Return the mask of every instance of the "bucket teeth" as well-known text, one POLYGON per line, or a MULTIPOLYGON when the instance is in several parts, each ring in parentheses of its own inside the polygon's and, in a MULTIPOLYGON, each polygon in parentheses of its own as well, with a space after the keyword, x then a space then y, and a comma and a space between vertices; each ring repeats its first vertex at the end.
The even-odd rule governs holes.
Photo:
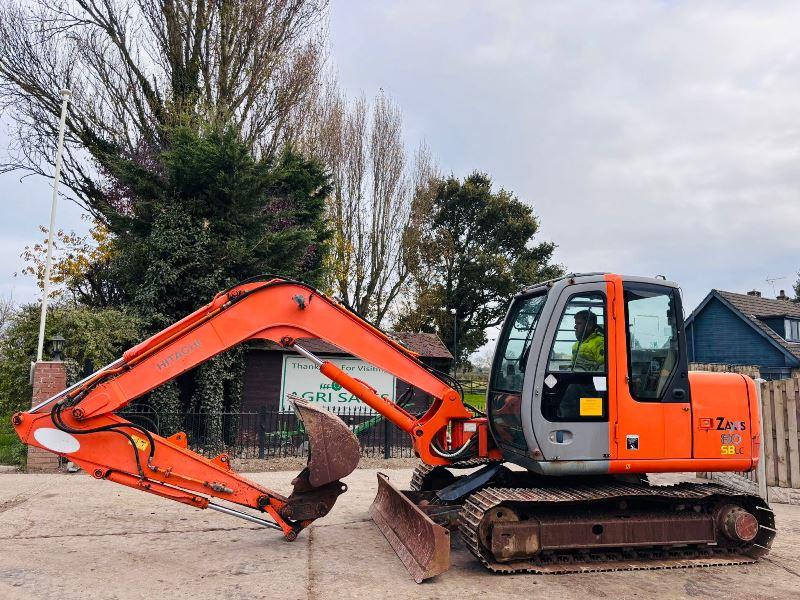
POLYGON ((300 398, 292 398, 295 411, 302 421, 309 440, 308 481, 313 487, 320 487, 348 476, 357 466, 360 455, 359 441, 354 434, 337 415, 300 398))
POLYGON ((450 537, 447 529, 435 523, 407 497, 390 483, 386 475, 378 473, 378 489, 376 497, 369 511, 370 515, 413 578, 418 583, 446 571, 450 563, 450 537))

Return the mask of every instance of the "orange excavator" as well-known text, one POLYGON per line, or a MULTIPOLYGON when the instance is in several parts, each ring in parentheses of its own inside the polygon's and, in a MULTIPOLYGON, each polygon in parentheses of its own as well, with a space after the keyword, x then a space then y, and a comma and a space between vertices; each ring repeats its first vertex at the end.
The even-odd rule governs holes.
POLYGON ((775 533, 773 512, 762 499, 714 483, 648 484, 646 473, 748 471, 757 465, 761 441, 758 400, 754 381, 738 374, 688 372, 680 293, 676 284, 662 280, 590 272, 533 285, 512 299, 496 348, 484 412, 465 403, 457 381, 422 364, 417 355, 349 309, 302 282, 271 276, 247 281, 217 295, 212 302, 131 349, 119 359, 31 410, 13 415, 13 424, 22 441, 64 456, 91 475, 202 509, 208 508, 279 530, 289 541, 332 508, 359 459, 358 439, 336 415, 300 398, 291 399, 309 437, 309 463, 293 481, 287 497, 234 473, 227 454, 208 459, 190 450, 184 432, 164 438, 116 414, 130 402, 223 351, 248 340, 269 339, 310 359, 321 372, 408 434, 421 463, 414 473, 410 490, 400 491, 381 474, 371 516, 418 583, 449 568, 450 531, 458 529, 468 549, 491 571, 547 573, 749 563, 768 553, 775 533), (425 410, 415 412, 377 394, 373 388, 303 348, 306 339, 323 339, 404 381, 427 399, 425 410))

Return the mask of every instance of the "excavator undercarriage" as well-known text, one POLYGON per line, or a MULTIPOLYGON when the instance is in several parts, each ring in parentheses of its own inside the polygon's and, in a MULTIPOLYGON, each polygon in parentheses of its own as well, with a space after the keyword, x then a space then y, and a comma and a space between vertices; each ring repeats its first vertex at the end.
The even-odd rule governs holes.
POLYGON ((414 471, 410 490, 400 491, 379 474, 379 491, 370 513, 417 582, 446 570, 450 549, 448 532, 458 532, 466 548, 492 572, 505 573, 559 574, 564 573, 694 567, 751 563, 768 553, 775 534, 774 513, 762 499, 717 484, 685 482, 673 485, 650 485, 644 477, 602 477, 570 479, 538 476, 527 471, 512 470, 496 462, 470 461, 447 468, 421 465, 414 471), (456 475, 450 470, 455 467, 474 469, 470 475, 456 475), (452 492, 473 487, 467 478, 479 483, 473 490, 456 497, 452 492), (400 528, 391 526, 390 514, 403 516, 393 521, 404 525, 400 528))

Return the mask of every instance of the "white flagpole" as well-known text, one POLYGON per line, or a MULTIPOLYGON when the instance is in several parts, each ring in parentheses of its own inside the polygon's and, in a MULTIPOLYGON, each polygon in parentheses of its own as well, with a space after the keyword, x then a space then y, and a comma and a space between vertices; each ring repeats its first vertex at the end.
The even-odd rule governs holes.
POLYGON ((47 306, 48 302, 52 256, 53 235, 55 227, 58 189, 62 159, 62 154, 67 107, 71 94, 70 89, 61 89, 61 95, 63 99, 59 128, 59 132, 55 166, 55 174, 54 178, 50 221, 43 288, 42 307, 41 312, 37 353, 37 362, 42 360, 47 306))

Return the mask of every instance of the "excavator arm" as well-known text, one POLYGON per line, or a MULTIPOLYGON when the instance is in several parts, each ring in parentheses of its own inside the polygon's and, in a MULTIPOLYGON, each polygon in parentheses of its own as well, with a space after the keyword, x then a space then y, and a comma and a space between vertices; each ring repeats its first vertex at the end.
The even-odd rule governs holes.
POLYGON ((415 354, 354 313, 306 284, 281 278, 267 280, 246 282, 217 295, 212 302, 124 353, 123 357, 63 392, 24 413, 15 414, 12 421, 21 440, 66 457, 97 478, 106 479, 200 508, 210 508, 281 530, 290 541, 315 519, 327 514, 346 486, 340 481, 357 466, 359 454, 358 441, 338 417, 299 398, 294 399, 295 410, 304 423, 311 444, 309 464, 293 482, 293 493, 288 498, 250 481, 233 471, 227 454, 208 459, 190 450, 183 432, 164 438, 124 419, 115 413, 137 398, 233 346, 254 339, 272 340, 315 361, 320 371, 410 435, 417 455, 429 465, 443 465, 472 456, 500 456, 491 446, 485 417, 476 417, 463 403, 458 392, 419 361, 415 354), (302 339, 320 338, 390 373, 434 398, 428 410, 419 418, 377 394, 373 388, 302 348, 302 339), (269 520, 213 502, 217 498, 268 514, 269 520))

